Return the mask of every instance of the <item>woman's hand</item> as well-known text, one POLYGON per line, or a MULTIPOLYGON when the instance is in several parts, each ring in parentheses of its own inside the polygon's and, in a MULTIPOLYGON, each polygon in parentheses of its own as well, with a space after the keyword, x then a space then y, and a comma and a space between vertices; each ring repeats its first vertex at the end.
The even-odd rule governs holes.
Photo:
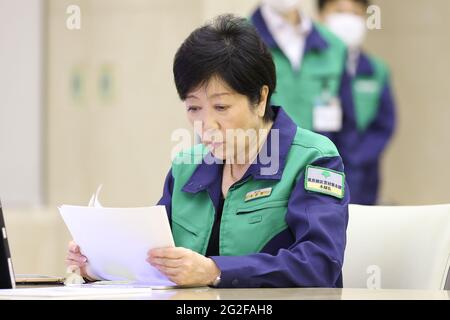
POLYGON ((66 263, 68 267, 71 267, 79 270, 80 272, 80 276, 87 279, 91 281, 95 281, 96 279, 92 276, 88 274, 87 269, 88 262, 87 258, 83 255, 81 253, 80 248, 74 241, 70 241, 68 247, 68 253, 66 259, 66 263))
POLYGON ((192 285, 211 285, 220 274, 220 270, 213 260, 186 248, 177 247, 175 248, 163 248, 150 250, 148 253, 147 263, 148 262, 168 277, 173 282, 179 285, 187 286, 192 285))

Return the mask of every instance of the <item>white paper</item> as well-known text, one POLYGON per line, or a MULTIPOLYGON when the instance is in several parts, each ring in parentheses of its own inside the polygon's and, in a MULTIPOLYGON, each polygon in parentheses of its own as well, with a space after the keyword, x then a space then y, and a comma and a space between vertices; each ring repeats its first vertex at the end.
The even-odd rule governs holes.
POLYGON ((101 183, 97 189, 96 193, 92 195, 92 196, 89 202, 88 206, 91 207, 102 207, 98 199, 99 195, 100 192, 103 186, 101 183))
POLYGON ((144 295, 148 296, 152 294, 152 289, 148 288, 94 288, 81 287, 77 288, 67 287, 56 287, 52 288, 34 288, 12 289, 0 290, 0 297, 27 297, 32 298, 36 297, 47 298, 70 297, 75 297, 79 296, 83 297, 88 296, 95 297, 99 297, 115 295, 117 296, 126 295, 144 295))
POLYGON ((103 280, 122 281, 127 280, 142 284, 147 284, 151 286, 172 286, 176 285, 146 261, 148 251, 153 248, 174 247, 174 243, 166 211, 164 206, 159 206, 139 208, 112 208, 71 206, 65 205, 58 208, 74 240, 80 247, 82 254, 87 257, 90 273, 103 280))

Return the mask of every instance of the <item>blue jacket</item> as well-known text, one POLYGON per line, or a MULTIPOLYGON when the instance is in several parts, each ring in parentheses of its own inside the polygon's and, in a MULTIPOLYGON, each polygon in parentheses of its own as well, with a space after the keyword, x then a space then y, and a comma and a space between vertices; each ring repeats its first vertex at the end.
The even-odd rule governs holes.
POLYGON ((396 119, 395 109, 396 109, 389 78, 389 72, 387 66, 379 60, 362 53, 359 59, 356 73, 352 81, 355 106, 358 120, 358 129, 356 138, 348 143, 342 155, 346 166, 346 173, 351 192, 351 204, 373 205, 377 202, 380 178, 379 167, 382 154, 391 138, 394 131, 396 119), (361 115, 358 118, 358 111, 361 115))
MULTIPOLYGON (((284 214, 287 227, 271 238, 259 252, 237 256, 211 256, 221 271, 221 280, 220 287, 342 287, 342 269, 347 232, 349 193, 345 192, 342 199, 318 192, 308 191, 305 185, 305 168, 300 168, 292 184, 288 183, 290 190, 284 190, 289 196, 286 206, 275 214, 284 214)), ((276 115, 272 130, 279 130, 279 166, 277 171, 267 175, 260 175, 263 164, 253 163, 242 179, 234 185, 245 188, 245 184, 253 181, 272 186, 274 194, 278 184, 286 185, 286 181, 290 181, 293 172, 286 169, 295 167, 299 159, 288 154, 295 143, 296 153, 300 150, 312 155, 310 165, 327 169, 337 172, 343 172, 344 168, 341 159, 336 151, 322 152, 320 146, 309 141, 316 141, 335 149, 332 143, 325 138, 298 127, 281 108, 274 108, 276 115), (305 137, 298 140, 299 135, 305 137)), ((223 164, 209 164, 201 162, 186 182, 176 183, 172 169, 167 176, 162 197, 158 204, 165 205, 172 226, 172 211, 175 206, 174 197, 183 198, 186 204, 177 204, 189 209, 189 199, 203 199, 214 206, 217 213, 220 201, 223 164)), ((245 219, 250 218, 271 219, 265 215, 272 211, 260 211, 241 216, 245 219)), ((242 234, 237 241, 244 241, 248 234, 242 234)), ((272 146, 270 133, 265 144, 272 146)), ((191 215, 201 214, 189 211, 184 214, 191 215)), ((185 217, 184 221, 189 224, 189 218, 185 217)), ((248 223, 260 222, 256 220, 248 223)))

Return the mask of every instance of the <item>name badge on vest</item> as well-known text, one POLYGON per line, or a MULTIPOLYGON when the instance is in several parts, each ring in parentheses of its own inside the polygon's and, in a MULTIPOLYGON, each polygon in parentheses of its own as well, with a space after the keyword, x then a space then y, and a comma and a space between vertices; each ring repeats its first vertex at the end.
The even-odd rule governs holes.
POLYGON ((364 80, 362 79, 355 82, 355 90, 360 93, 370 94, 374 94, 378 92, 379 90, 379 86, 377 82, 373 80, 364 80))
POLYGON ((340 199, 344 198, 345 192, 345 173, 335 171, 330 169, 308 165, 306 169, 305 176, 305 190, 313 192, 320 193, 332 196, 340 199))
POLYGON ((248 192, 245 197, 245 202, 260 198, 270 196, 271 192, 272 192, 272 188, 266 188, 264 189, 257 190, 250 192, 248 192))
POLYGON ((314 131, 319 132, 339 132, 342 128, 342 120, 343 118, 341 105, 340 101, 337 97, 333 97, 326 101, 321 100, 316 103, 313 109, 313 127, 314 131))

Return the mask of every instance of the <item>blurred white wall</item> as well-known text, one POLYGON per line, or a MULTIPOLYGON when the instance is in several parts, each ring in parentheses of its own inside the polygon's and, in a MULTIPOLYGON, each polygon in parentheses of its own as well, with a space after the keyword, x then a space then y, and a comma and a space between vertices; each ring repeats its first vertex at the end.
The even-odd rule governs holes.
POLYGON ((43 73, 43 50, 44 44, 43 25, 44 21, 43 17, 44 11, 41 0, 0 0, 0 197, 6 206, 33 206, 41 204, 43 192, 43 167, 42 158, 43 154, 42 131, 43 73))
POLYGON ((450 0, 412 0, 408 1, 374 0, 372 2, 381 7, 382 21, 382 29, 369 32, 367 46, 369 51, 381 57, 390 65, 392 73, 392 81, 398 106, 398 124, 394 139, 386 152, 383 162, 381 195, 384 202, 403 205, 450 203, 449 181, 450 177, 448 167, 450 163, 450 131, 448 127, 450 116, 450 39, 449 35, 450 25, 450 0))
POLYGON ((172 132, 178 128, 188 127, 184 110, 175 90, 172 73, 172 63, 175 52, 182 41, 202 20, 202 4, 200 0, 183 1, 173 0, 132 1, 114 0, 76 1, 56 0, 49 2, 48 34, 49 38, 48 99, 47 111, 48 127, 47 135, 48 147, 48 203, 53 206, 62 203, 85 204, 100 183, 104 185, 100 198, 106 206, 148 206, 156 203, 161 195, 163 181, 170 167, 171 148, 176 144, 170 140, 172 132), (66 29, 66 7, 74 4, 79 5, 81 12, 81 27, 78 31, 66 29), (101 77, 107 77, 111 85, 105 94, 101 86, 101 77), (79 90, 75 93, 73 87, 74 79, 79 79, 79 90))

